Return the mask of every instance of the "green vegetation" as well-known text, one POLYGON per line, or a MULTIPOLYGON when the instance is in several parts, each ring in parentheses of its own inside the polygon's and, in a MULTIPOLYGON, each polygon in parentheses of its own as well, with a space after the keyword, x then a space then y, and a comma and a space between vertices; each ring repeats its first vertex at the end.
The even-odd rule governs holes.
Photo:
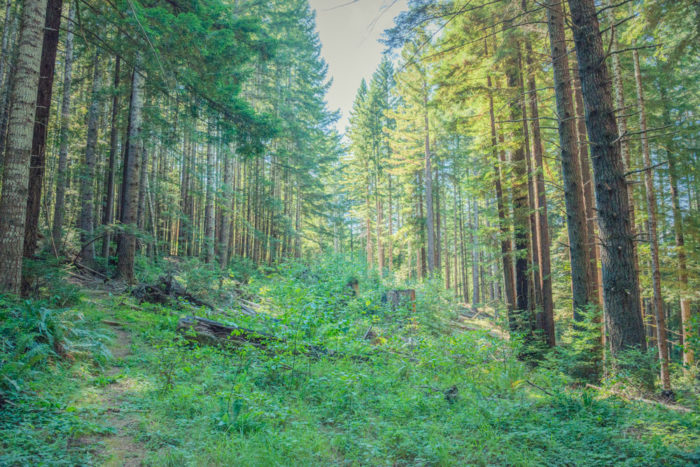
POLYGON ((254 275, 246 286, 237 285, 238 271, 222 281, 222 290, 243 290, 263 303, 256 317, 237 313, 234 305, 223 314, 184 306, 174 308, 138 303, 128 295, 82 290, 82 297, 62 310, 47 301, 2 301, 2 369, 1 464, 84 464, 135 459, 150 465, 465 465, 687 465, 700 461, 697 412, 679 412, 654 404, 626 400, 583 387, 581 382, 555 369, 565 358, 553 355, 550 361, 535 368, 516 359, 518 344, 499 337, 499 328, 485 320, 465 320, 457 303, 429 282, 417 286, 415 314, 409 306, 393 309, 381 299, 384 290, 398 285, 346 257, 332 256, 311 265, 293 262, 254 275), (192 313, 274 334, 286 340, 263 351, 252 346, 199 346, 176 332, 178 317, 192 313), (301 350, 312 343, 335 353, 320 357, 307 357, 301 350), (356 297, 346 284, 352 277, 360 282, 356 297))

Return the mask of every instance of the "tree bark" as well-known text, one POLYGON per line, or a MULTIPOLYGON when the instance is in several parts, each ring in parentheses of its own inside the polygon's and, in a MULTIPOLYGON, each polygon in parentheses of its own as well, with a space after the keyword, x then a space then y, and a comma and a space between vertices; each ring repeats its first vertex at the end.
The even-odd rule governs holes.
MULTIPOLYGON (((658 235, 657 230, 657 206, 652 169, 644 170, 647 203, 648 225, 652 267, 652 278, 653 300, 657 342, 661 367, 661 380, 664 391, 671 391, 669 368, 668 346, 663 299, 661 292, 661 282, 658 235)), ((638 51, 634 50, 633 55, 635 78, 640 124, 642 150, 645 167, 652 166, 647 130, 646 110, 643 90, 638 51)))
POLYGON ((59 254, 61 250, 63 221, 65 210, 65 198, 67 178, 68 153, 69 135, 73 57, 73 24, 75 16, 76 2, 72 1, 69 11, 69 20, 65 40, 64 72, 59 137, 59 153, 56 177, 56 187, 52 233, 52 245, 55 255, 59 254))
POLYGON ((573 30, 585 107, 587 128, 592 154, 600 239, 602 246, 602 267, 604 298, 611 351, 613 355, 627 349, 636 347, 646 349, 639 299, 638 276, 634 266, 633 234, 629 214, 629 201, 618 132, 612 100, 612 93, 594 0, 568 0, 572 14, 573 30))
POLYGON ((28 181, 32 142, 32 135, 37 99, 37 90, 40 74, 41 48, 47 0, 25 0, 22 12, 19 35, 17 63, 13 74, 7 143, 3 174, 2 193, 0 200, 0 276, 0 292, 20 293, 28 188, 28 181))
MULTIPOLYGON (((59 31, 61 20, 62 0, 48 0, 44 25, 42 51, 40 66, 40 74, 34 123, 29 178, 24 247, 23 253, 25 258, 32 258, 37 248, 41 199, 46 160, 46 139, 51 107, 57 48, 59 39, 59 31)), ((26 280, 24 285, 26 291, 30 285, 26 280)))
POLYGON ((9 116, 10 98, 13 71, 16 67, 17 57, 17 35, 18 15, 13 11, 11 7, 14 2, 12 0, 8 0, 7 5, 5 23, 3 31, 3 43, 2 56, 4 60, 3 74, 0 77, 2 81, 2 91, 0 97, 0 169, 4 168, 4 159, 6 146, 7 128, 9 116))
POLYGON ((121 223, 124 229, 119 236, 117 251, 118 261, 118 275, 130 284, 134 283, 134 270, 136 241, 135 232, 137 228, 141 155, 142 146, 141 141, 144 79, 141 73, 141 57, 137 55, 133 69, 129 117, 128 142, 124 158, 124 170, 122 194, 121 223))

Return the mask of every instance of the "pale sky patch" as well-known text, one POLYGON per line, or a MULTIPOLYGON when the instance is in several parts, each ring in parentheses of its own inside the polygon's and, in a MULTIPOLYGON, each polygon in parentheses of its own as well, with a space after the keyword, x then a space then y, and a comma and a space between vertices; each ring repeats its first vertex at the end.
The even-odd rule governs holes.
POLYGON ((341 118, 337 125, 339 131, 343 132, 346 128, 353 101, 357 90, 363 78, 369 81, 380 62, 385 46, 377 42, 384 30, 393 26, 393 20, 396 15, 407 8, 407 0, 310 0, 310 6, 317 11, 316 21, 322 46, 322 55, 329 67, 329 74, 333 79, 333 83, 327 95, 327 101, 331 110, 341 109, 341 118))

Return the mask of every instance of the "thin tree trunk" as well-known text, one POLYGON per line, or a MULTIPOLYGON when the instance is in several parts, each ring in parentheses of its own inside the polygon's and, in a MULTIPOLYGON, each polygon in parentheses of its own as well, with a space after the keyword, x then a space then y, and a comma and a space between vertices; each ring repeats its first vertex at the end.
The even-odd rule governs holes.
POLYGON ((106 260, 107 265, 110 251, 111 234, 109 225, 114 221, 114 188, 116 172, 116 159, 118 139, 118 127, 117 123, 119 110, 119 98, 120 58, 118 55, 115 60, 115 65, 113 83, 113 91, 111 114, 110 141, 107 178, 105 188, 105 193, 102 224, 108 226, 102 245, 102 255, 106 260))
POLYGON ((215 200, 215 188, 214 177, 216 158, 213 139, 215 135, 213 126, 210 120, 209 125, 207 145, 206 174, 206 181, 205 220, 205 242, 206 252, 205 259, 206 263, 212 263, 215 259, 215 210, 214 206, 215 200))
POLYGON ((611 351, 614 355, 626 349, 636 347, 646 350, 646 345, 639 299, 638 277, 634 264, 633 232, 629 216, 629 201, 624 167, 612 99, 612 93, 594 0, 568 0, 572 14, 573 30, 585 107, 588 136, 591 144, 600 238, 602 245, 602 262, 603 284, 607 326, 611 351))
POLYGON ((426 217, 427 239, 427 260, 428 276, 432 276, 435 266, 435 246, 433 208, 432 177, 430 141, 430 129, 429 124, 427 86, 426 84, 424 91, 424 120, 425 142, 424 166, 425 182, 426 217))
POLYGON ((371 226, 371 212, 370 207, 371 189, 370 184, 369 169, 367 161, 365 161, 365 173, 367 174, 366 185, 366 203, 365 224, 366 246, 366 259, 368 266, 372 266, 374 262, 373 255, 372 241, 371 226))
POLYGON ((232 187, 234 163, 230 154, 223 154, 224 172, 223 185, 224 197, 223 204, 221 229, 219 247, 219 259, 222 270, 227 266, 229 259, 229 251, 228 246, 231 229, 232 217, 233 187, 232 187))
POLYGON ((479 286, 479 209, 478 200, 474 199, 472 205, 472 310, 476 311, 478 306, 481 302, 481 298, 479 286))
POLYGON ((76 2, 72 1, 69 11, 69 18, 65 41, 63 92, 61 108, 61 117, 59 135, 59 154, 57 167, 56 186, 52 232, 52 240, 55 255, 58 255, 61 250, 63 221, 65 210, 65 197, 67 177, 68 153, 71 97, 73 53, 73 24, 75 16, 76 2))
POLYGON ((530 112, 532 120, 532 133, 536 191, 537 195, 537 229, 539 248, 539 278, 542 297, 542 316, 537 319, 542 324, 547 344, 551 347, 555 345, 554 311, 551 272, 550 241, 547 200, 544 181, 544 173, 542 139, 539 119, 538 96, 534 72, 532 44, 528 41, 526 45, 528 73, 528 91, 530 98, 530 112))
MULTIPOLYGON (((531 146, 528 118, 528 108, 527 104, 530 98, 521 100, 522 110, 523 144, 524 148, 527 177, 528 204, 530 208, 528 213, 530 245, 528 252, 530 268, 529 286, 529 310, 531 318, 542 318, 541 307, 542 297, 541 282, 539 277, 540 271, 539 262, 540 258, 539 245, 539 239, 537 229, 537 198, 532 161, 531 146)), ((523 67, 521 62, 520 67, 523 72, 519 74, 520 87, 520 91, 523 95, 527 95, 525 89, 525 79, 523 75, 526 71, 523 67)), ((534 325, 534 329, 544 329, 544 321, 539 322, 535 321, 534 325)))
MULTIPOLYGON (((652 268, 652 282, 654 311, 657 341, 661 366, 661 380, 664 391, 671 391, 668 355, 668 346, 665 315, 663 304, 663 298, 661 294, 661 282, 658 235, 657 230, 657 207, 652 168, 645 172, 645 181, 647 204, 648 223, 652 268)), ((646 110, 643 90, 638 51, 634 49, 633 56, 636 88, 640 123, 642 151, 646 168, 652 166, 647 130, 646 110)))
POLYGON ((388 174, 388 242, 387 251, 389 266, 389 270, 393 271, 394 266, 393 261, 393 212, 392 189, 392 178, 391 174, 388 174))
POLYGON ((441 222, 441 210, 440 205, 441 195, 440 197, 441 189, 439 167, 439 165, 436 165, 435 174, 435 196, 434 200, 435 208, 435 265, 439 276, 442 272, 441 262, 442 264, 441 251, 442 247, 441 222))
MULTIPOLYGON (((686 368, 692 366, 694 362, 694 356, 692 346, 690 342, 693 332, 692 328, 690 303, 688 297, 688 274, 685 241, 684 222, 679 199, 677 157, 675 143, 672 138, 666 149, 666 153, 669 166, 670 187, 673 213, 673 219, 675 239, 678 262, 678 277, 680 285, 680 297, 681 319, 683 346, 683 363, 686 368)), ((660 95, 663 103, 663 109, 664 123, 669 126, 672 124, 668 106, 668 96, 665 86, 659 82, 660 95)))
POLYGON ((137 228, 140 173, 142 143, 141 138, 144 79, 141 73, 141 56, 136 56, 132 80, 129 121, 128 144, 125 152, 121 215, 121 222, 125 230, 120 234, 117 248, 118 264, 118 275, 129 283, 134 283, 134 269, 136 242, 134 232, 137 228))
POLYGON ((382 201, 380 197, 379 180, 379 175, 378 172, 375 176, 376 183, 375 190, 376 218, 376 242, 378 263, 378 267, 380 275, 384 275, 385 257, 382 236, 383 235, 382 228, 384 220, 383 219, 383 210, 382 201))
MULTIPOLYGON (((510 234, 507 222, 505 205, 502 186, 502 172, 505 161, 505 156, 504 151, 498 149, 498 139, 495 121, 495 113, 493 95, 492 79, 490 74, 487 74, 487 79, 492 155, 495 165, 495 169, 493 179, 495 188, 499 223, 500 237, 501 257, 504 279, 505 297, 506 307, 509 313, 513 311, 515 304, 515 295, 514 280, 510 234)), ((488 43, 485 38, 484 43, 485 55, 489 57, 488 43)))
POLYGON ((29 169, 32 145, 32 135, 37 99, 37 90, 40 74, 41 48, 47 0, 24 0, 19 36, 17 64, 13 74, 7 143, 3 174, 2 193, 0 200, 0 275, 0 292, 20 293, 27 202, 29 169))
POLYGON ((96 147, 98 135, 99 97, 101 82, 100 57, 99 49, 96 49, 93 61, 93 84, 90 108, 88 112, 88 119, 87 138, 84 162, 81 172, 80 187, 81 211, 79 221, 80 239, 82 247, 80 254, 83 261, 90 267, 94 267, 95 253, 95 244, 93 240, 94 212, 93 200, 96 157, 96 147))

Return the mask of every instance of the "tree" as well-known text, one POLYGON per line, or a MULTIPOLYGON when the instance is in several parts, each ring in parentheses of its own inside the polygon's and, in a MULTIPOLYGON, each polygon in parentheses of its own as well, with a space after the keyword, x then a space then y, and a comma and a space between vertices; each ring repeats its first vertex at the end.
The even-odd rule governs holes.
MULTIPOLYGON (((32 142, 32 154, 30 163, 24 249, 23 253, 25 258, 32 258, 37 248, 37 244, 42 188, 46 163, 46 143, 52 99, 52 95, 56 58, 59 36, 63 0, 48 0, 44 26, 39 82, 32 142)), ((29 284, 25 280, 25 287, 29 284)))
POLYGON ((80 256, 90 267, 94 267, 95 257, 95 242, 93 229, 94 223, 93 192, 96 158, 96 149, 98 134, 98 118, 100 102, 101 73, 100 52, 97 48, 94 53, 93 66, 93 83, 91 101, 87 121, 87 138, 80 186, 81 212, 79 222, 79 227, 81 231, 81 247, 80 256))
POLYGON ((633 260, 634 256, 633 238, 629 215, 629 200, 614 111, 610 82, 594 0, 569 0, 580 76, 585 107, 588 137, 591 144, 595 187, 602 255, 603 290, 610 346, 613 354, 634 347, 645 349, 646 345, 638 294, 638 279, 633 260))
POLYGON ((661 366, 661 378, 664 391, 671 391, 668 355, 668 347, 665 314, 663 307, 663 299, 661 293, 661 280, 659 250, 659 242, 657 230, 657 203, 653 178, 651 157, 647 129, 647 121, 638 50, 633 50, 633 56, 635 80, 640 121, 641 140, 644 163, 646 167, 645 174, 645 184, 647 201, 648 227, 651 250, 652 276, 653 302, 657 341, 661 366))
POLYGON ((117 251, 119 276, 129 283, 134 283, 134 267, 136 243, 135 231, 137 227, 138 213, 138 201, 140 186, 140 171, 146 169, 141 167, 141 153, 143 149, 141 140, 144 79, 141 69, 141 58, 138 54, 135 59, 131 83, 131 94, 129 115, 128 138, 123 165, 124 169, 121 199, 120 221, 123 229, 119 236, 117 251))
POLYGON ((568 51, 566 42, 562 4, 561 0, 549 0, 547 4, 547 14, 553 69, 556 103, 557 107, 560 156, 564 185, 571 268, 571 277, 574 318, 580 320, 580 311, 585 309, 589 303, 590 293, 589 271, 590 265, 586 255, 587 241, 586 218, 580 172, 580 167, 577 162, 578 149, 574 105, 571 85, 572 81, 569 69, 568 51))
POLYGON ((32 145, 32 132, 37 100, 37 90, 40 72, 42 32, 46 11, 47 0, 25 0, 22 11, 19 35, 17 64, 12 77, 11 104, 3 175, 2 192, 0 199, 0 274, 0 292, 20 293, 27 202, 29 167, 32 145))
POLYGON ((53 222, 51 233, 52 247, 56 256, 61 251, 63 223, 65 208, 65 196, 67 177, 67 171, 69 136, 72 77, 73 55, 73 24, 75 16, 75 6, 76 2, 72 2, 69 11, 69 23, 67 27, 65 42, 63 85, 63 92, 60 115, 59 144, 59 154, 56 172, 56 185, 53 222))

